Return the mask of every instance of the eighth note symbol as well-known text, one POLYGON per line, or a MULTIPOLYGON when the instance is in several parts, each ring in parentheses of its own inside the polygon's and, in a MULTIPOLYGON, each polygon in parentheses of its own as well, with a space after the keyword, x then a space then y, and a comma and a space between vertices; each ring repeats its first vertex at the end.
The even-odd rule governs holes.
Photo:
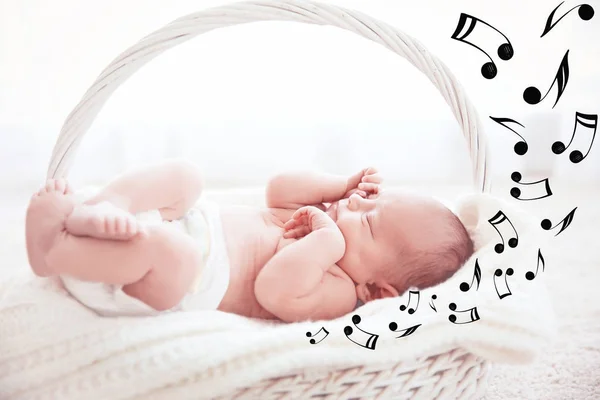
POLYGON ((542 189, 543 194, 540 194, 535 197, 531 195, 527 197, 521 198, 521 189, 514 187, 510 190, 510 193, 513 198, 524 201, 533 200, 537 200, 549 197, 553 194, 550 187, 548 178, 533 182, 525 182, 521 183, 522 175, 518 172, 513 172, 511 175, 511 179, 516 183, 529 186, 533 188, 537 187, 538 189, 542 189))
POLYGON ((562 223, 561 228, 557 234, 554 236, 557 236, 567 228, 572 223, 577 207, 575 207, 565 218, 556 225, 552 227, 552 222, 548 219, 544 219, 541 223, 541 225, 542 229, 546 230, 550 230, 556 228, 560 223, 561 225, 562 223))
POLYGON ((362 347, 374 350, 376 346, 376 343, 379 337, 379 335, 369 333, 361 329, 357 326, 361 321, 361 317, 357 314, 352 316, 352 322, 355 326, 358 331, 354 335, 354 329, 350 326, 346 326, 344 329, 344 333, 349 340, 362 347), (351 335, 355 337, 358 336, 357 340, 350 338, 351 335))
POLYGON ((502 299, 508 296, 512 295, 512 293, 508 285, 507 279, 508 277, 513 275, 514 271, 512 268, 508 268, 505 273, 504 286, 502 293, 498 290, 497 279, 503 275, 503 270, 499 268, 495 270, 493 281, 494 279, 494 285, 496 289, 496 291, 500 299, 502 299))
POLYGON ((527 153, 528 149, 528 145, 522 135, 521 135, 515 130, 505 123, 513 123, 525 128, 522 124, 516 121, 509 118, 505 118, 495 117, 489 116, 492 120, 515 133, 515 134, 521 138, 521 141, 517 142, 514 147, 514 152, 518 155, 523 155, 527 153))
POLYGON ((568 11, 554 23, 552 23, 553 16, 558 9, 564 2, 563 1, 552 11, 548 18, 543 32, 540 37, 544 37, 557 23, 573 10, 579 7, 578 13, 580 18, 585 21, 590 20, 594 15, 594 9, 588 4, 581 4, 572 8, 568 11))
POLYGON ((577 129, 580 125, 592 131, 589 146, 585 155, 579 150, 574 150, 570 153, 569 158, 572 163, 579 163, 588 156, 594 141, 598 122, 598 116, 595 114, 585 114, 576 112, 575 123, 574 129, 569 143, 565 146, 563 142, 559 141, 555 142, 552 146, 553 153, 558 155, 563 153, 566 149, 570 147, 576 137, 581 135, 576 135, 577 129))
POLYGON ((309 340, 310 344, 317 344, 324 340, 329 334, 329 333, 323 326, 317 333, 313 334, 310 332, 306 332, 306 336, 309 337, 309 338, 314 336, 315 337, 320 334, 323 330, 324 335, 321 339, 317 341, 313 338, 309 340))
POLYGON ((436 296, 435 294, 431 296, 431 300, 430 304, 429 304, 432 309, 436 312, 437 312, 437 310, 433 301, 437 299, 437 294, 436 296))
POLYGON ((477 307, 473 307, 473 308, 461 311, 456 311, 457 307, 456 303, 449 303, 449 309, 457 314, 461 314, 461 318, 459 323, 457 315, 453 314, 449 315, 448 319, 451 323, 456 324, 466 324, 474 322, 480 319, 477 309, 477 307), (468 318, 464 318, 463 315, 468 314, 468 318))
POLYGON ((405 311, 409 305, 413 304, 413 294, 415 294, 417 299, 416 302, 416 306, 408 308, 408 312, 409 314, 413 314, 418 308, 419 303, 420 299, 420 291, 416 290, 418 291, 411 290, 410 292, 409 290, 409 300, 407 305, 402 305, 399 307, 400 311, 405 311))
POLYGON ((568 58, 569 50, 567 50, 561 62, 555 78, 547 92, 542 98, 541 93, 538 88, 531 86, 524 90, 523 97, 528 104, 534 105, 543 101, 550 92, 555 83, 557 83, 557 98, 552 108, 554 108, 562 95, 567 85, 569 76, 569 71, 568 58))
POLYGON ((515 237, 510 238, 508 241, 508 246, 512 248, 517 247, 518 243, 518 234, 512 223, 508 218, 502 211, 498 211, 496 215, 487 221, 490 223, 500 236, 502 242, 495 245, 494 249, 498 254, 503 253, 505 246, 504 237, 498 228, 498 226, 507 226, 503 222, 507 221, 515 235, 515 237))
POLYGON ((538 249, 538 254, 537 265, 536 270, 534 275, 533 271, 528 271, 525 276, 527 280, 531 281, 532 280, 537 276, 539 270, 540 264, 541 262, 543 272, 545 269, 545 262, 543 257, 541 253, 541 249, 538 249))
POLYGON ((487 52, 476 45, 465 39, 474 31, 478 21, 498 32, 506 41, 498 47, 497 51, 499 58, 506 61, 511 59, 514 54, 514 49, 509 39, 500 31, 489 24, 475 17, 462 13, 461 14, 455 31, 451 36, 451 38, 468 44, 478 49, 488 57, 490 61, 484 64, 481 68, 481 73, 484 78, 489 79, 493 79, 497 74, 497 66, 487 52), (466 32, 462 33, 467 23, 468 25, 466 32))
POLYGON ((396 322, 391 322, 389 325, 389 329, 397 333, 402 332, 402 335, 396 337, 396 338, 400 338, 408 336, 414 333, 421 324, 418 324, 398 331, 398 326, 396 322))
POLYGON ((481 280, 481 271, 480 267, 478 263, 478 259, 476 259, 473 278, 472 282, 470 284, 466 282, 462 282, 460 285, 460 289, 462 292, 466 292, 470 290, 476 280, 477 284, 477 287, 476 292, 479 288, 479 287, 481 280))

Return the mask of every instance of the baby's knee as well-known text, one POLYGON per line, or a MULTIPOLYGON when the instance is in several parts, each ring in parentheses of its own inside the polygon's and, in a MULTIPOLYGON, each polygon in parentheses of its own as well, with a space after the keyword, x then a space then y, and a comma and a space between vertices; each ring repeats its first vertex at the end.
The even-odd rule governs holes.
POLYGON ((196 192, 199 194, 203 188, 204 184, 204 176, 200 168, 194 163, 190 161, 181 159, 168 161, 166 165, 170 172, 172 179, 180 183, 190 192, 196 192))

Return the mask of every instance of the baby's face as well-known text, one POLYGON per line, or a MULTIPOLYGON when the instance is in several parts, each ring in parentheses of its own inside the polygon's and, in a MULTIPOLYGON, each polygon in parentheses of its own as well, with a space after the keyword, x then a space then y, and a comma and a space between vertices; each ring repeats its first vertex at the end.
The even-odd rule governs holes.
POLYGON ((355 283, 360 284, 372 283, 375 279, 375 270, 377 265, 385 265, 394 247, 399 246, 406 249, 422 249, 435 233, 430 228, 436 221, 432 217, 432 207, 440 207, 434 202, 428 201, 424 198, 410 194, 389 193, 384 191, 378 195, 366 199, 356 194, 347 199, 343 199, 331 205, 326 212, 334 220, 344 236, 346 243, 346 252, 338 264, 350 277, 355 283))

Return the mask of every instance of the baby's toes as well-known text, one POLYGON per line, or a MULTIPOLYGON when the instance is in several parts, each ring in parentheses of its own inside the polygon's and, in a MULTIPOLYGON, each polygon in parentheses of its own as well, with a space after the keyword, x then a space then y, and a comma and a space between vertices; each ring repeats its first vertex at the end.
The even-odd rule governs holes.
POLYGON ((111 230, 107 234, 115 239, 128 239, 137 234, 137 225, 134 217, 129 215, 122 215, 113 217, 113 226, 111 230))
POLYGON ((106 219, 106 229, 105 233, 107 238, 116 239, 121 239, 125 235, 126 227, 126 221, 124 217, 120 216, 109 215, 105 217, 106 219))
POLYGON ((45 191, 46 193, 50 193, 54 192, 59 191, 59 185, 60 185, 57 179, 48 179, 45 186, 45 191))
POLYGON ((140 229, 138 225, 138 223, 135 217, 133 216, 128 216, 126 221, 127 227, 127 234, 131 236, 133 236, 139 233, 140 229))
POLYGON ((60 178, 55 180, 55 191, 59 192, 63 194, 69 194, 73 193, 72 189, 71 189, 69 184, 65 178, 60 178))
POLYGON ((66 180, 62 178, 61 178, 54 180, 54 191, 65 194, 66 189, 66 180))
POLYGON ((103 224, 102 233, 110 237, 115 234, 115 226, 116 222, 114 216, 106 215, 108 216, 103 216, 103 224))
POLYGON ((137 232, 137 226, 135 218, 132 216, 127 215, 121 218, 119 226, 119 232, 124 236, 129 237, 134 236, 137 232))

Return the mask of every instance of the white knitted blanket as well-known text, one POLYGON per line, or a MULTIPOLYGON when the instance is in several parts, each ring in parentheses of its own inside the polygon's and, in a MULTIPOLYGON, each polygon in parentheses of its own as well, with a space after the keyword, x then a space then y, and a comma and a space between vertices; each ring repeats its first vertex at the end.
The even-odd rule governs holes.
POLYGON ((416 293, 370 303, 337 320, 287 324, 259 321, 215 311, 176 313, 144 318, 102 318, 89 311, 73 299, 53 280, 37 278, 0 283, 0 399, 105 399, 144 398, 161 399, 208 398, 229 393, 236 387, 249 386, 262 379, 290 374, 299 369, 313 371, 333 368, 392 362, 419 357, 444 349, 462 347, 475 354, 497 362, 522 363, 531 361, 555 333, 554 317, 544 283, 543 263, 534 280, 525 279, 527 271, 535 272, 546 241, 539 224, 514 206, 486 195, 470 195, 460 201, 455 209, 474 239, 477 251, 459 272, 439 286, 420 291, 418 305, 416 293), (503 214, 509 219, 518 234, 518 246, 509 247, 509 239, 517 236, 507 221, 492 225, 488 220, 498 222, 503 214), (494 225, 504 237, 504 251, 499 255, 494 249, 502 240, 494 225), (475 265, 482 271, 480 284, 474 277, 475 265), (460 288, 463 281, 468 285, 472 286, 464 293, 460 288), (476 311, 460 312, 475 307, 476 311))

